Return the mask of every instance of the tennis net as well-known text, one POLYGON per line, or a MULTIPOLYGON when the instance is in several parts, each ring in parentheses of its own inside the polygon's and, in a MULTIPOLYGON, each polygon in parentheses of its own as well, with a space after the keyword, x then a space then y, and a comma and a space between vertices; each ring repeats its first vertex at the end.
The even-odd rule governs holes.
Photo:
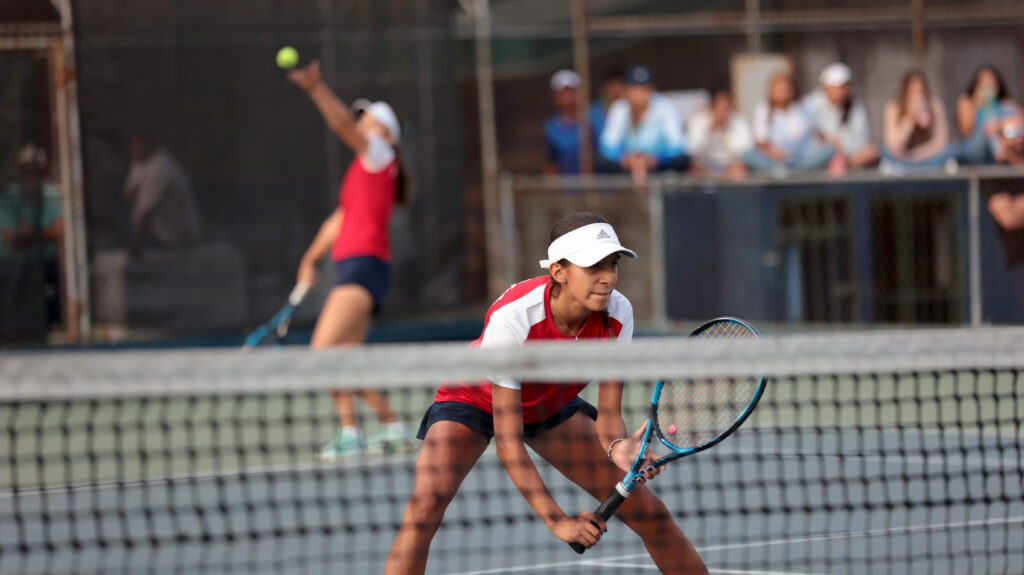
MULTIPOLYGON (((654 379, 767 375, 769 387, 749 422, 718 447, 671 464, 649 485, 692 541, 713 573, 748 574, 903 573, 1020 573, 1024 554, 1024 329, 983 329, 768 336, 756 342, 641 339, 628 346, 599 343, 531 345, 509 350, 470 350, 458 345, 379 346, 323 352, 289 349, 237 353, 223 350, 27 353, 0 353, 0 462, 0 573, 380 573, 411 493, 417 453, 399 449, 323 462, 315 456, 336 431, 337 417, 328 389, 382 388, 407 428, 415 432, 438 384, 500 374, 538 381, 625 380, 623 413, 631 431, 646 419, 654 379)), ((524 500, 490 447, 464 481, 431 545, 427 573, 641 573, 656 570, 638 537, 616 519, 598 545, 580 558, 555 538, 524 500)), ((539 471, 557 503, 569 514, 592 510, 597 502, 534 455, 539 471)), ((361 403, 366 436, 381 428, 361 403)), ((582 394, 596 404, 596 384, 582 394)))

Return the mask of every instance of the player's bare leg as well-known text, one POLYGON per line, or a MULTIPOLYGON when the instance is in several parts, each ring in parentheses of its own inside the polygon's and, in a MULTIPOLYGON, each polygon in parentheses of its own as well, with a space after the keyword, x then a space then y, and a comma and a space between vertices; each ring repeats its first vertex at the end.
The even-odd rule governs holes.
MULTIPOLYGON (((577 413, 567 421, 527 442, 530 447, 568 478, 601 502, 622 478, 625 473, 608 460, 606 453, 598 438, 594 421, 582 413, 577 413)), ((707 575, 707 569, 691 543, 673 519, 664 504, 645 486, 637 485, 615 514, 640 536, 651 557, 663 574, 707 575)))
POLYGON ((418 457, 416 465, 413 491, 404 513, 401 526, 389 553, 385 573, 389 575, 406 575, 423 573, 425 569, 431 540, 439 527, 445 511, 466 476, 487 447, 488 442, 485 436, 459 423, 450 421, 438 421, 429 428, 418 457))

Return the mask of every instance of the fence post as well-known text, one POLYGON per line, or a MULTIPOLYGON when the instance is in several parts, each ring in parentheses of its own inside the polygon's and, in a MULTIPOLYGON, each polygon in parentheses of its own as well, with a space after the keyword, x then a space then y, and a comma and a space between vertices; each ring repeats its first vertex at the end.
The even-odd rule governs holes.
POLYGON ((667 311, 665 266, 664 209, 663 186, 660 178, 656 178, 651 184, 648 195, 649 228, 650 232, 650 261, 651 303, 651 321, 654 328, 659 331, 667 331, 668 323, 667 311))
POLYGON ((509 285, 517 279, 518 255, 514 194, 515 190, 515 183, 514 176, 503 171, 499 177, 499 218, 501 229, 500 235, 502 242, 502 285, 509 285))
POLYGON ((979 178, 977 174, 971 174, 969 178, 968 199, 968 259, 969 281, 969 299, 970 305, 969 318, 971 327, 980 327, 982 322, 981 266, 980 227, 980 189, 979 178))

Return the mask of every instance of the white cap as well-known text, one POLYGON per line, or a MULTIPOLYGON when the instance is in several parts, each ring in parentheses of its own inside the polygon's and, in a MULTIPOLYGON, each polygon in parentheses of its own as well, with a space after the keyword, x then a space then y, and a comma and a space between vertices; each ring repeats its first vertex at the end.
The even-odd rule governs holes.
POLYGON ((567 88, 577 88, 580 83, 580 78, 573 70, 563 69, 556 72, 551 78, 550 85, 553 92, 558 92, 567 88))
POLYGON ((361 111, 370 115, 379 123, 387 129, 393 140, 393 144, 398 144, 401 136, 401 131, 400 124, 396 115, 390 105, 383 101, 372 102, 362 99, 354 101, 352 105, 353 110, 357 112, 361 111))
POLYGON ((847 65, 838 62, 830 65, 823 69, 819 77, 820 83, 824 86, 834 87, 844 85, 850 82, 852 78, 852 71, 847 65))
POLYGON ((548 259, 538 261, 542 269, 548 269, 552 263, 565 259, 576 265, 584 267, 592 266, 611 254, 619 252, 633 258, 638 258, 637 254, 621 245, 614 230, 611 225, 604 223, 594 223, 576 229, 561 236, 551 243, 548 248, 548 259))

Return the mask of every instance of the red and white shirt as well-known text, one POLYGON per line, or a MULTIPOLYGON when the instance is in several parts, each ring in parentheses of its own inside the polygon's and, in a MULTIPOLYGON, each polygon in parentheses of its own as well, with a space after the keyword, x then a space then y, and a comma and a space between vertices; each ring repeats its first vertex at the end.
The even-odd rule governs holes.
MULTIPOLYGON (((613 337, 620 343, 630 343, 634 327, 632 306, 626 297, 614 289, 607 308, 611 326, 610 330, 605 327, 600 312, 592 312, 576 339, 560 333, 553 320, 550 308, 551 277, 543 275, 513 285, 487 309, 483 334, 470 345, 483 348, 521 345, 527 341, 587 339, 605 339, 613 337)), ((509 378, 493 378, 493 382, 504 387, 522 390, 523 422, 530 423, 544 421, 575 398, 587 384, 583 383, 563 384, 550 384, 535 382, 522 382, 509 378)), ((472 405, 493 415, 493 408, 490 382, 471 386, 441 386, 435 397, 435 401, 458 401, 472 405)))
POLYGON ((339 193, 339 206, 343 213, 343 222, 332 247, 332 260, 337 262, 350 257, 374 256, 388 263, 391 259, 389 236, 389 221, 397 193, 398 162, 393 148, 384 139, 377 136, 369 136, 367 150, 353 161, 348 168, 339 193))

